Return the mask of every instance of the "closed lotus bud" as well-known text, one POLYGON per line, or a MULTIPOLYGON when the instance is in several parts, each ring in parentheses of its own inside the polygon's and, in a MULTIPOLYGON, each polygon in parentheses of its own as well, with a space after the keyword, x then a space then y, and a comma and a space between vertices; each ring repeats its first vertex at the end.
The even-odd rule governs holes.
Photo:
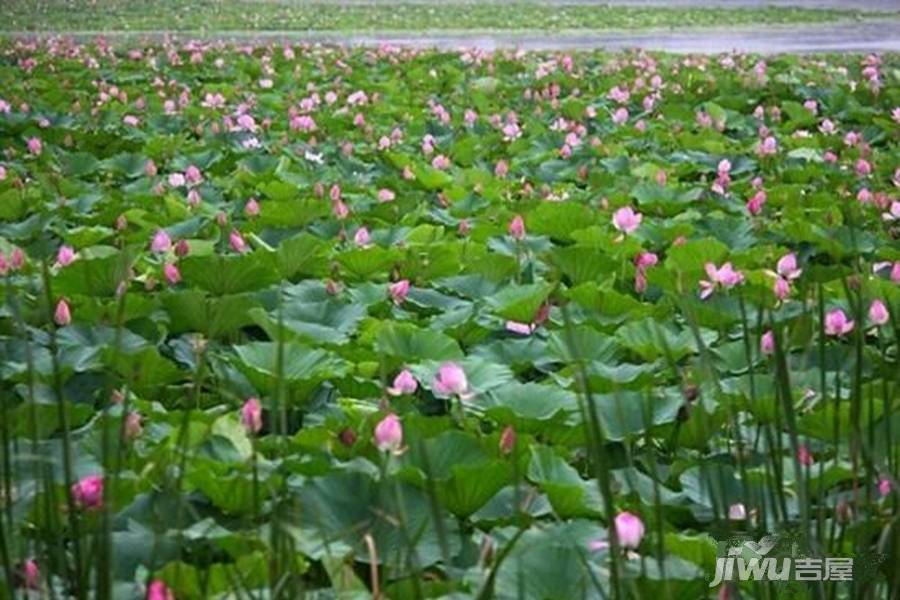
POLYGON ((60 299, 57 305, 54 314, 54 320, 58 326, 65 326, 71 323, 71 313, 69 305, 65 299, 60 299))
POLYGON ((374 433, 374 442, 376 447, 381 451, 396 452, 401 448, 403 436, 402 426, 399 419, 394 413, 389 414, 376 425, 374 433))
POLYGON ((615 518, 614 522, 615 532, 620 546, 626 549, 636 549, 640 544, 644 536, 645 530, 644 524, 638 515, 625 511, 618 514, 615 518))
POLYGON ((137 439, 143 432, 141 415, 137 412, 131 412, 126 416, 124 429, 126 438, 130 440, 137 439))
POLYGON ((499 441, 499 449, 501 454, 508 455, 514 450, 517 438, 515 431, 512 426, 507 425, 502 432, 499 441))
POLYGON ((176 256, 180 258, 188 255, 190 251, 190 246, 188 240, 180 239, 175 245, 174 251, 176 256))
POLYGON ((240 416, 241 422, 248 433, 257 434, 262 428, 262 409, 260 401, 254 397, 248 398, 241 409, 240 416))
POLYGON ((342 429, 338 436, 338 438, 342 445, 348 447, 352 447, 356 441, 358 436, 354 430, 350 427, 345 427, 347 428, 342 429))

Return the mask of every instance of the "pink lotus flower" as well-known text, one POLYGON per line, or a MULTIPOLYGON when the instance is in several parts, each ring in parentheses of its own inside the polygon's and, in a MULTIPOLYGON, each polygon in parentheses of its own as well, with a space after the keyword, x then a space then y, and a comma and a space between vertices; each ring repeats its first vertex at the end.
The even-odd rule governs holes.
POLYGON ((888 211, 883 213, 882 216, 883 219, 890 222, 900 220, 900 201, 891 201, 891 203, 888 211))
POLYGON ((739 271, 734 270, 730 262, 726 262, 720 268, 716 268, 715 263, 706 263, 705 268, 709 280, 700 280, 701 291, 700 295, 701 299, 706 299, 714 292, 717 287, 724 289, 729 289, 743 282, 744 278, 743 274, 739 271))
POLYGON ((879 493, 882 497, 886 497, 891 493, 892 487, 890 480, 886 477, 884 477, 879 480, 878 485, 878 489, 879 493))
POLYGON ((824 329, 826 334, 832 336, 842 336, 850 332, 854 329, 854 321, 847 318, 846 314, 839 308, 828 313, 825 317, 824 329))
POLYGON ((632 513, 626 511, 618 514, 615 518, 614 523, 616 536, 620 546, 626 549, 634 549, 638 548, 645 534, 645 527, 640 517, 632 513))
POLYGON ((159 229, 154 235, 151 241, 151 251, 155 253, 166 253, 171 249, 172 245, 171 239, 165 230, 159 229))
POLYGON ((54 314, 54 320, 58 326, 68 326, 71 322, 71 313, 69 305, 65 299, 60 299, 57 305, 54 314))
POLYGON ((389 202, 394 200, 396 196, 392 190, 386 188, 382 188, 378 191, 377 196, 379 202, 389 202))
POLYGON ((148 159, 145 163, 144 168, 144 172, 146 176, 151 178, 156 176, 158 172, 157 167, 155 163, 152 159, 148 159))
POLYGON ((91 475, 83 478, 71 486, 71 493, 74 501, 80 508, 89 510, 101 507, 103 503, 104 483, 104 478, 100 475, 91 475))
POLYGON ((767 136, 758 144, 757 149, 757 153, 761 156, 774 155, 777 151, 777 143, 776 139, 772 136, 767 136))
POLYGON ((408 279, 404 279, 394 283, 389 286, 389 294, 393 302, 398 305, 402 304, 406 300, 410 287, 410 283, 408 279))
POLYGON ((72 247, 64 245, 59 248, 57 256, 56 264, 61 267, 67 266, 76 260, 77 255, 72 247))
POLYGON ((879 326, 885 325, 889 320, 890 316, 887 308, 883 302, 878 298, 871 303, 868 313, 869 319, 874 325, 879 326))
POLYGON ((524 221, 521 215, 516 215, 509 224, 508 229, 509 234, 516 240, 523 240, 526 236, 526 231, 524 221))
POLYGON ((42 152, 43 148, 42 140, 37 137, 32 137, 27 140, 27 146, 28 150, 31 154, 35 156, 39 156, 42 152))
POLYGON ((774 353, 775 347, 775 341, 774 334, 770 329, 762 335, 760 339, 760 350, 761 354, 766 355, 770 355, 774 353))
POLYGON ((370 244, 370 240, 369 231, 365 226, 358 228, 354 236, 354 241, 357 246, 361 247, 365 247, 370 244))
POLYGON ((262 428, 262 407, 260 401, 255 397, 250 397, 244 403, 240 411, 240 421, 246 431, 251 434, 257 434, 262 428))
POLYGON ((652 252, 641 252, 634 258, 634 264, 637 269, 643 270, 658 264, 658 256, 652 252))
POLYGON ((247 246, 245 241, 241 234, 237 229, 232 229, 229 235, 229 245, 234 251, 238 253, 242 253, 247 250, 247 246))
POLYGON ((440 170, 444 170, 450 167, 451 163, 449 159, 445 156, 441 154, 435 157, 432 161, 432 167, 440 170))
POLYGON ((418 388, 418 382, 410 371, 406 369, 404 369, 396 376, 393 382, 393 385, 387 388, 387 393, 393 396, 398 396, 415 393, 418 388))
POLYGON ((441 395, 448 396, 457 395, 463 398, 469 396, 468 385, 467 379, 464 371, 457 363, 451 362, 445 362, 440 367, 437 374, 432 383, 432 387, 435 392, 441 395))
POLYGON ((173 593, 163 581, 157 579, 152 581, 148 586, 147 591, 146 600, 175 600, 175 597, 173 593))
POLYGON ((612 218, 612 223, 615 228, 627 235, 633 233, 639 226, 642 220, 642 215, 634 210, 629 206, 625 206, 615 211, 612 218))
POLYGON ((861 158, 856 161, 855 169, 857 174, 862 177, 870 175, 872 173, 872 169, 871 165, 866 159, 861 158))
POLYGON ((794 253, 789 253, 780 258, 777 263, 776 270, 778 274, 786 279, 791 280, 798 278, 802 273, 802 269, 798 268, 796 256, 794 253))
POLYGON ((629 117, 629 113, 627 109, 623 107, 618 107, 614 112, 612 116, 612 122, 616 125, 620 125, 626 122, 629 117))
POLYGON ((186 184, 186 180, 183 174, 179 173, 173 173, 169 175, 168 180, 169 185, 174 188, 180 188, 186 184))
POLYGON ((374 432, 374 443, 379 451, 396 453, 400 450, 403 439, 403 434, 402 425, 398 417, 394 414, 390 413, 381 420, 376 426, 374 432))
POLYGON ((170 285, 175 285, 181 281, 181 275, 179 270, 175 264, 171 263, 166 263, 163 268, 163 273, 166 280, 170 285))
POLYGON ((746 506, 742 503, 735 503, 730 505, 728 515, 729 520, 745 520, 747 517, 746 506))
POLYGON ((202 182, 203 178, 202 174, 199 168, 194 165, 190 165, 185 171, 184 176, 185 179, 188 184, 194 185, 198 184, 202 182))

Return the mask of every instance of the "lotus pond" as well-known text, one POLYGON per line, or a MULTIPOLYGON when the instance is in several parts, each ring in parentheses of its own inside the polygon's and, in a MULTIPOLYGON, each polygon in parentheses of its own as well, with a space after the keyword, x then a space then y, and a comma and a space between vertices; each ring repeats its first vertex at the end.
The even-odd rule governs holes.
POLYGON ((185 43, 124 48, 53 40, 6 42, 0 49, 0 429, 3 451, 0 502, 0 597, 197 599, 204 598, 891 598, 900 593, 898 346, 900 335, 900 61, 897 56, 779 57, 492 53, 185 43), (853 581, 732 581, 710 587, 729 539, 759 540, 770 534, 797 557, 854 559, 853 581))

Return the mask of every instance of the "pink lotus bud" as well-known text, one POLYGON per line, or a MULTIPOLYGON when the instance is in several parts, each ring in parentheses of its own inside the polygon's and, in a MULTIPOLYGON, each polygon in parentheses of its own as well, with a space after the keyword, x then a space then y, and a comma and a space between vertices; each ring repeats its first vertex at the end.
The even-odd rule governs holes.
POLYGON ((789 296, 791 291, 790 284, 788 280, 780 276, 777 276, 773 288, 773 292, 778 300, 783 300, 789 296))
POLYGON ((655 179, 657 184, 661 186, 665 186, 667 182, 667 175, 664 169, 660 169, 656 171, 655 179))
POLYGON ((181 281, 181 275, 179 270, 175 264, 171 263, 166 263, 163 268, 164 276, 167 282, 171 285, 175 285, 181 281))
POLYGON ((348 206, 340 199, 333 203, 333 207, 332 209, 333 213, 337 219, 342 220, 346 219, 349 215, 350 211, 348 206))
POLYGON ((613 227, 627 235, 634 232, 640 224, 642 219, 642 215, 634 210, 629 206, 625 206, 615 211, 612 218, 613 227))
POLYGON ((501 159, 496 163, 494 171, 495 175, 499 178, 505 178, 507 175, 509 170, 507 161, 501 159))
POLYGON ((354 237, 354 242, 357 246, 362 247, 368 246, 370 243, 370 238, 368 229, 364 226, 363 226, 356 230, 354 237))
POLYGON ((190 246, 187 240, 182 239, 177 242, 174 247, 174 252, 177 257, 183 257, 188 255, 190 251, 190 246))
POLYGON ((728 516, 729 520, 745 520, 747 517, 746 509, 743 503, 733 503, 729 508, 728 516))
POLYGON ((342 285, 340 283, 330 279, 328 279, 325 286, 326 293, 332 296, 334 296, 340 293, 342 289, 342 285))
POLYGON ((257 434, 262 428, 262 409, 260 401, 255 397, 250 397, 245 402, 240 411, 240 420, 246 431, 251 434, 257 434))
POLYGON ((171 239, 165 230, 160 229, 154 235, 151 242, 151 251, 155 253, 163 253, 167 252, 171 249, 172 245, 171 239))
POLYGON ((23 250, 19 247, 15 247, 11 252, 10 257, 10 265, 13 270, 17 271, 23 267, 25 262, 25 254, 23 250))
POLYGON ((446 362, 441 365, 436 376, 433 381, 432 386, 433 390, 438 394, 447 396, 454 395, 465 396, 468 392, 468 384, 466 376, 462 368, 457 364, 453 362, 446 362))
POLYGON ((73 248, 63 244, 58 251, 56 264, 61 267, 65 267, 74 262, 77 256, 73 248))
POLYGON ((809 466, 813 464, 814 458, 808 447, 805 445, 799 445, 797 452, 797 457, 800 464, 804 466, 809 466))
POLYGON ((115 223, 115 227, 117 231, 123 231, 127 228, 128 224, 127 219, 124 214, 117 216, 115 223))
POLYGON ((854 329, 854 321, 848 319, 845 313, 839 308, 828 313, 825 318, 824 328, 826 335, 837 336, 842 336, 850 332, 854 329))
POLYGON ((761 354, 766 355, 770 355, 774 353, 775 347, 775 341, 774 334, 770 329, 762 335, 760 339, 760 350, 761 354))
POLYGON ((635 292, 639 294, 643 294, 646 290, 648 283, 646 275, 643 270, 639 269, 635 274, 634 285, 635 292))
POLYGON ((400 305, 405 301, 409 291, 410 283, 408 279, 403 279, 394 283, 389 286, 389 294, 395 304, 400 305))
POLYGON ((397 452, 401 448, 403 437, 403 432, 401 423, 399 419, 395 414, 391 413, 384 417, 376 426, 374 432, 374 444, 381 452, 397 452))
POLYGON ((509 425, 502 430, 499 440, 499 450, 501 454, 506 455, 510 454, 515 449, 517 438, 514 428, 509 425))
POLYGON ((54 320, 58 326, 65 326, 71 324, 71 315, 70 308, 65 299, 61 299, 57 304, 54 315, 54 320))
POLYGON ((619 513, 614 519, 615 533, 621 547, 628 549, 634 549, 638 548, 643 538, 645 531, 645 527, 643 521, 638 516, 626 511, 619 513))
POLYGON ((861 158, 857 160, 855 167, 856 173, 860 176, 867 176, 871 174, 872 170, 871 164, 866 160, 861 158))
POLYGON ((175 597, 173 593, 166 585, 163 581, 157 579, 152 581, 148 586, 147 591, 146 600, 175 600, 175 597))
POLYGON ((509 234, 516 240, 521 240, 525 238, 526 234, 524 221, 521 215, 516 215, 509 224, 508 229, 509 234))
POLYGON ((24 561, 21 567, 21 578, 23 587, 32 590, 38 590, 41 586, 41 574, 37 562, 33 559, 29 559, 24 561))
POLYGON ((377 197, 380 202, 389 202, 395 200, 395 194, 392 190, 385 188, 381 188, 378 192, 377 197))
POLYGON ((246 242, 239 231, 233 228, 229 235, 229 242, 230 246, 234 251, 238 253, 242 253, 247 250, 246 242))
POLYGON ((27 140, 27 147, 29 151, 32 155, 37 156, 41 154, 43 149, 43 145, 41 139, 37 137, 32 137, 27 140))
POLYGON ((459 235, 465 236, 469 234, 471 229, 468 220, 462 219, 458 224, 458 231, 459 235))
POLYGON ((387 392, 393 396, 400 396, 406 394, 414 394, 418 388, 418 382, 410 371, 406 369, 404 369, 396 376, 391 387, 387 387, 387 392))
POLYGON ((130 440, 137 439, 143 433, 142 422, 142 417, 138 412, 132 411, 126 416, 125 421, 124 430, 126 438, 130 440))
POLYGON ((187 194, 186 200, 188 205, 193 208, 197 207, 201 204, 202 200, 200 193, 197 189, 190 189, 187 194))
POLYGON ((102 475, 91 475, 83 478, 71 486, 71 493, 75 503, 82 509, 95 509, 101 507, 103 503, 104 481, 102 475))
POLYGON ((876 299, 871 304, 868 313, 869 319, 874 325, 879 326, 886 324, 889 320, 890 316, 888 311, 884 303, 880 299, 876 299))
POLYGON ((145 163, 144 168, 144 172, 147 177, 154 177, 157 175, 158 171, 157 167, 155 163, 152 159, 148 159, 145 163))
POLYGON ((886 497, 891 493, 892 487, 890 480, 886 477, 884 477, 879 480, 878 485, 878 489, 879 493, 882 497, 886 497))

